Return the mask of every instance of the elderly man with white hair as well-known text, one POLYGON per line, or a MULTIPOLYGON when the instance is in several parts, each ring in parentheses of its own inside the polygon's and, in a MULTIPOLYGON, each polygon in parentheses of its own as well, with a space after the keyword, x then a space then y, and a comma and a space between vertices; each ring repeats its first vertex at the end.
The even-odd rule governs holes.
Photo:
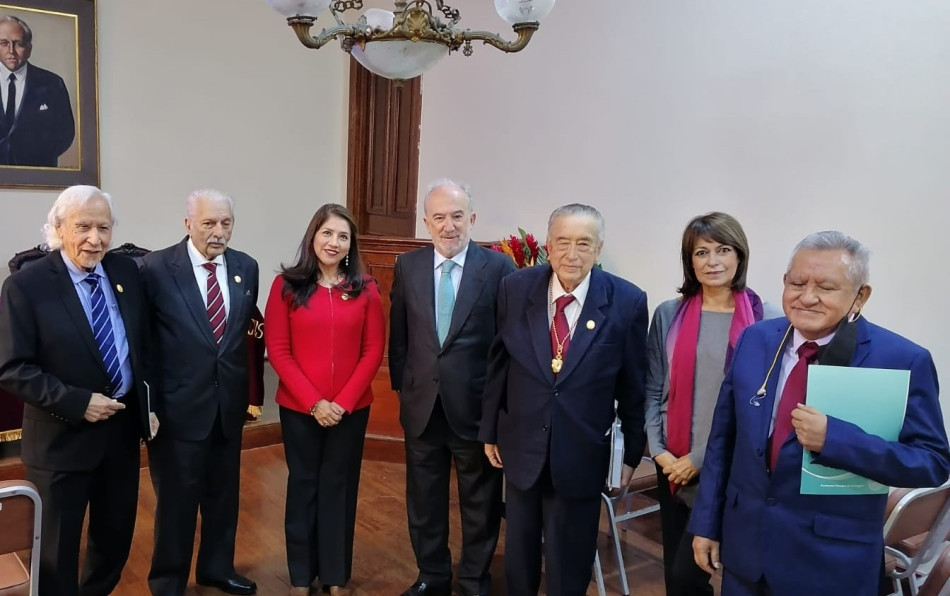
POLYGON ((186 201, 185 227, 189 237, 176 244, 145 256, 142 270, 148 299, 154 343, 152 365, 162 403, 163 434, 149 447, 150 471, 157 498, 155 544, 149 579, 151 594, 175 596, 185 593, 191 565, 198 511, 202 519, 200 545, 196 565, 196 582, 215 587, 229 594, 254 594, 256 583, 236 573, 233 562, 238 518, 241 436, 249 398, 248 354, 245 339, 258 297, 258 264, 251 256, 228 247, 234 224, 233 199, 219 190, 205 189, 192 192, 186 201))
POLYGON ((132 542, 138 494, 140 438, 155 434, 157 420, 150 429, 144 352, 147 332, 143 291, 136 264, 128 258, 107 253, 115 221, 111 197, 94 186, 73 186, 62 192, 50 210, 45 230, 52 253, 4 281, 0 306, 0 387, 25 402, 22 452, 27 478, 37 486, 43 502, 41 562, 39 573, 39 594, 53 596, 108 595, 119 582, 132 542), (87 506, 89 511, 86 553, 81 582, 78 576, 80 542, 87 506))

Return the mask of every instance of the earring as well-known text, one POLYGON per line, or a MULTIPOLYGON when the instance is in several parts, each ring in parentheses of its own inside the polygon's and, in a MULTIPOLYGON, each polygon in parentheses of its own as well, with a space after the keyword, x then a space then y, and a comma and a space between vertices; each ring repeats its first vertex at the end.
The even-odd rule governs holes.
POLYGON ((349 255, 348 253, 345 257, 344 262, 344 267, 347 268, 349 267, 349 255))

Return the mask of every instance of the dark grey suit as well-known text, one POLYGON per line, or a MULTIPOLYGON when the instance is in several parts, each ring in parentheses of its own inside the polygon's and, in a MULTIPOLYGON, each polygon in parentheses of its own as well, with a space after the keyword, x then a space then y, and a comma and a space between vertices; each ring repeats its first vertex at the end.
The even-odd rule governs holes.
POLYGON ((202 515, 202 537, 197 561, 196 578, 216 580, 232 576, 239 498, 240 448, 244 417, 248 404, 248 367, 245 337, 258 297, 258 263, 246 254, 230 249, 223 254, 227 267, 230 311, 220 346, 215 341, 187 249, 187 239, 177 245, 146 255, 142 267, 149 304, 154 347, 152 363, 157 392, 162 396, 163 408, 159 413, 163 430, 149 448, 150 470, 157 497, 154 550, 149 582, 153 594, 183 594, 189 577, 198 509, 202 515))
POLYGON ((22 451, 27 477, 37 485, 43 501, 40 594, 58 596, 108 594, 118 583, 131 546, 137 505, 139 470, 139 442, 148 429, 145 381, 146 318, 140 277, 133 260, 107 253, 102 262, 126 331, 134 383, 122 400, 127 406, 106 420, 90 423, 83 419, 93 392, 111 395, 110 379, 74 285, 59 250, 5 280, 0 303, 0 387, 25 402, 22 451), (87 504, 89 508, 88 540, 82 585, 78 587, 77 570, 81 535, 87 504))
POLYGON ((501 510, 501 472, 491 467, 477 438, 481 417, 488 349, 494 336, 497 291, 501 279, 516 269, 508 256, 483 248, 472 242, 468 247, 448 334, 442 347, 437 337, 435 307, 434 248, 430 246, 401 255, 396 262, 391 298, 389 360, 392 386, 400 395, 400 419, 406 435, 407 471, 407 505, 411 540, 419 569, 419 581, 446 587, 451 581, 451 557, 448 547, 448 506, 451 461, 454 457, 458 480, 462 517, 463 547, 457 573, 463 594, 488 593, 488 569, 497 542, 501 510))

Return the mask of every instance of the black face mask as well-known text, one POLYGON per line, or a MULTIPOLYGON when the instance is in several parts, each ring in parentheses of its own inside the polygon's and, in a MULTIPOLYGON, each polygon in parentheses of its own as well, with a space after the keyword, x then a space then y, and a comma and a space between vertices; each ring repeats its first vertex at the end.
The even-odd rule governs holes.
MULTIPOLYGON (((854 315, 854 320, 850 321, 850 314, 845 316, 838 324, 834 337, 831 342, 818 350, 818 363, 823 365, 840 366, 849 366, 856 350, 857 342, 857 322, 860 317, 860 311, 854 315)), ((849 313, 854 306, 864 286, 860 286, 852 304, 849 313)))

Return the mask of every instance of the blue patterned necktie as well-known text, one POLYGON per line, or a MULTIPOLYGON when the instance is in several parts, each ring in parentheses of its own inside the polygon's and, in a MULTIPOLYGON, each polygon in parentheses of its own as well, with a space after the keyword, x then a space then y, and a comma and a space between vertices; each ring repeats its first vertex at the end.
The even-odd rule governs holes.
POLYGON ((117 392, 122 384, 121 368, 112 325, 104 294, 100 286, 100 278, 99 274, 91 273, 83 281, 89 285, 91 289, 92 319, 92 328, 99 351, 110 379, 111 393, 117 392))
POLYGON ((447 337, 451 322, 455 299, 455 292, 453 283, 451 277, 451 272, 457 265, 453 260, 445 260, 441 266, 441 274, 438 292, 437 327, 438 338, 441 347, 447 337))

